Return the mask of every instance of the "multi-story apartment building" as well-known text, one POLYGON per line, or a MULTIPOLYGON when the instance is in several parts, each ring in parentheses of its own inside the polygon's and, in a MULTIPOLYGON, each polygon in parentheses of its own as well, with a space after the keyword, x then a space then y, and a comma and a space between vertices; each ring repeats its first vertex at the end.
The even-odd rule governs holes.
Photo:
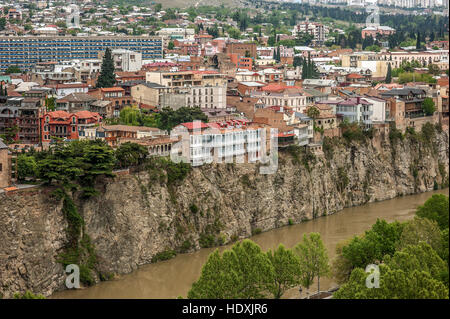
POLYGON ((141 105, 143 104, 151 107, 155 107, 161 109, 165 107, 169 107, 173 109, 177 109, 181 107, 198 107, 206 109, 226 109, 226 86, 199 86, 177 87, 168 87, 162 86, 156 83, 145 82, 137 85, 131 88, 131 94, 134 100, 141 105))
POLYGON ((266 146, 266 140, 263 132, 265 129, 262 125, 248 122, 243 120, 235 120, 233 121, 210 123, 206 123, 199 122, 197 127, 195 122, 182 123, 173 129, 173 136, 177 135, 182 136, 179 142, 172 146, 172 154, 176 154, 183 157, 190 162, 192 166, 199 166, 213 161, 218 162, 225 162, 240 158, 245 162, 255 162, 261 159, 266 146), (187 131, 188 137, 186 136, 187 131))
POLYGON ((113 87, 109 88, 100 88, 93 90, 87 93, 96 99, 106 101, 110 101, 114 109, 114 116, 119 116, 120 112, 123 108, 127 106, 131 106, 133 102, 133 97, 131 96, 125 95, 125 89, 118 87, 113 87))
POLYGON ((389 91, 384 92, 380 93, 383 98, 390 98, 392 97, 405 103, 404 116, 405 118, 409 118, 424 117, 424 112, 422 106, 424 100, 426 96, 426 92, 424 90, 410 87, 406 87, 402 89, 393 89, 389 91))
POLYGON ((351 123, 355 122, 363 125, 367 128, 372 127, 373 104, 365 99, 360 97, 353 97, 344 100, 330 101, 322 101, 321 103, 329 105, 333 108, 333 113, 339 116, 342 116, 344 121, 346 120, 351 123))
POLYGON ((23 70, 30 70, 38 61, 61 61, 71 59, 96 59, 99 52, 105 51, 106 48, 117 49, 126 49, 141 53, 143 59, 151 59, 162 58, 163 54, 163 41, 161 37, 136 36, 116 36, 76 37, 54 36, 47 37, 29 36, 0 36, 0 71, 4 70, 10 65, 16 65, 23 70))
POLYGON ((39 143, 40 129, 39 119, 41 110, 39 98, 15 97, 10 98, 3 98, 0 102, 0 135, 14 133, 13 140, 19 140, 24 143, 35 144, 39 143))
POLYGON ((233 42, 229 42, 231 43, 227 43, 225 51, 226 54, 235 54, 238 56, 244 57, 255 58, 257 57, 257 44, 255 43, 249 43, 233 42))
POLYGON ((301 33, 307 33, 313 36, 313 43, 316 45, 322 45, 325 41, 325 40, 328 36, 329 31, 327 27, 322 24, 314 22, 305 21, 300 23, 295 26, 292 32, 292 35, 296 37, 301 33))
POLYGON ((290 87, 283 85, 274 84, 270 84, 258 91, 254 91, 250 94, 252 98, 257 98, 260 104, 267 106, 278 106, 283 107, 287 106, 298 112, 302 112, 307 105, 307 97, 300 88, 296 87, 290 87))
MULTIPOLYGON (((136 52, 130 50, 124 49, 114 49, 111 53, 112 58, 114 62, 115 71, 124 72, 132 72, 139 71, 142 66, 142 53, 136 52)), ((104 51, 100 51, 98 54, 99 59, 102 59, 104 55, 104 51)))
MULTIPOLYGON (((435 0, 377 0, 378 4, 388 6, 390 6, 408 8, 431 8, 436 7, 440 4, 435 0)), ((443 1, 442 4, 445 4, 445 1, 443 1)))
POLYGON ((156 34, 164 38, 164 39, 173 40, 194 40, 195 33, 195 29, 191 28, 162 28, 162 29, 156 32, 156 34))
POLYGON ((391 65, 392 68, 398 68, 404 62, 409 62, 416 61, 420 62, 423 66, 427 66, 430 64, 440 64, 440 62, 445 62, 447 69, 448 67, 449 55, 449 51, 444 51, 440 52, 406 52, 402 51, 396 52, 386 52, 377 54, 376 59, 381 60, 388 61, 391 65))
POLYGON ((215 71, 189 71, 167 72, 161 72, 158 71, 154 72, 146 72, 146 81, 159 84, 164 86, 171 87, 203 86, 225 86, 227 82, 226 76, 215 71))

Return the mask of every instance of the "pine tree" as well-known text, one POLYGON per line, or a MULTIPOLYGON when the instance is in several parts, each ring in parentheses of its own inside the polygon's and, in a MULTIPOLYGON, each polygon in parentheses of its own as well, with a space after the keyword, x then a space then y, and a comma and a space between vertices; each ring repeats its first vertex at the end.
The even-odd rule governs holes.
POLYGON ((101 71, 97 81, 97 83, 96 87, 98 88, 113 87, 116 82, 115 76, 114 63, 112 57, 111 50, 112 49, 108 48, 105 50, 105 54, 102 61, 101 71))
POLYGON ((391 72, 392 72, 391 68, 391 64, 389 63, 388 62, 388 67, 386 76, 385 81, 385 83, 391 83, 392 81, 392 76, 391 72))

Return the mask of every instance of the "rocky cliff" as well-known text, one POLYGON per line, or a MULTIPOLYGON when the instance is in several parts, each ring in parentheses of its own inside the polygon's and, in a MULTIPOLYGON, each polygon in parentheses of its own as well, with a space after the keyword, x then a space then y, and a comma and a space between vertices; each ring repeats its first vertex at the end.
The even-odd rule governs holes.
MULTIPOLYGON (((171 255, 173 251, 182 252, 223 243, 250 236, 255 233, 333 213, 347 207, 430 190, 448 184, 449 144, 448 130, 437 134, 433 143, 411 135, 402 140, 383 136, 362 142, 328 141, 324 146, 324 154, 315 156, 295 149, 280 152, 278 171, 271 175, 259 175, 259 166, 251 164, 212 164, 193 169, 183 180, 168 186, 155 171, 146 169, 99 183, 100 195, 88 200, 75 200, 80 214, 85 220, 85 230, 95 246, 98 273, 130 273, 139 266, 171 255)), ((23 192, 11 195, 0 194, 0 293, 7 298, 15 292, 28 290, 48 296, 57 289, 63 289, 64 277, 63 266, 56 261, 67 240, 67 222, 61 213, 62 202, 51 198, 48 189, 41 188, 36 191, 23 192)))

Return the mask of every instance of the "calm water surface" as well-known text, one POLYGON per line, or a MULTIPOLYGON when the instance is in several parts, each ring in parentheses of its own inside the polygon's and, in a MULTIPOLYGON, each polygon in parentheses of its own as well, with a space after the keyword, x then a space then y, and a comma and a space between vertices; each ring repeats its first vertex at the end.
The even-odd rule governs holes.
MULTIPOLYGON (((370 228, 377 218, 384 219, 388 221, 405 221, 413 218, 416 207, 424 203, 432 194, 439 193, 449 195, 449 189, 401 197, 389 200, 346 209, 332 215, 305 222, 300 224, 276 229, 251 237, 251 239, 261 246, 263 250, 274 249, 281 243, 290 249, 302 239, 304 233, 319 232, 327 248, 330 260, 334 259, 336 243, 361 233, 370 228)), ((200 275, 202 266, 206 261, 208 256, 215 248, 204 249, 191 253, 179 255, 173 259, 143 266, 132 273, 121 276, 114 280, 100 283, 96 286, 84 289, 63 291, 55 293, 51 298, 175 298, 179 296, 185 297, 193 282, 197 280, 200 275)), ((336 286, 332 279, 321 279, 321 290, 327 289, 336 286)), ((296 288, 285 293, 284 298, 299 298, 299 293, 296 288)), ((317 285, 313 284, 312 290, 317 289, 317 285)), ((220 250, 230 247, 223 246, 220 250)))

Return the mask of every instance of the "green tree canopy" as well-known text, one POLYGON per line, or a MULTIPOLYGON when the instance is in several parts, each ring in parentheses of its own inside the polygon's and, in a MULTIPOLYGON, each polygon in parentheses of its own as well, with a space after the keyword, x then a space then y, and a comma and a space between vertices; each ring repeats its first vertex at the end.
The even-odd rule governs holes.
POLYGON ((330 274, 330 270, 327 252, 319 233, 310 233, 308 237, 305 233, 302 241, 293 248, 295 253, 299 256, 300 260, 301 276, 300 281, 302 285, 308 289, 313 284, 314 278, 317 277, 318 291, 320 291, 320 277, 328 276, 330 274))
POLYGON ((249 240, 245 240, 235 244, 231 249, 224 251, 221 256, 218 250, 211 254, 202 269, 202 273, 198 281, 195 282, 188 293, 188 298, 193 299, 232 299, 236 298, 243 299, 248 299, 263 298, 267 296, 266 290, 268 283, 272 281, 273 275, 273 267, 267 255, 263 253, 258 245, 249 240))
POLYGON ((136 143, 127 142, 120 145, 115 152, 115 154, 117 161, 117 165, 122 168, 125 168, 134 165, 138 165, 143 163, 146 158, 148 154, 147 148, 141 145, 136 143))
POLYGON ((174 110, 170 108, 163 108, 159 115, 159 128, 165 130, 170 130, 177 125, 181 123, 190 122, 195 120, 199 120, 205 122, 209 121, 208 120, 207 116, 203 113, 199 107, 190 108, 188 107, 181 107, 180 109, 174 110))
POLYGON ((21 69, 17 66, 13 65, 11 65, 5 70, 5 74, 9 74, 18 73, 22 73, 21 69))
POLYGON ((34 157, 26 154, 21 154, 17 156, 17 172, 18 178, 21 182, 22 181, 26 179, 26 177, 30 177, 35 178, 37 175, 37 165, 36 161, 34 157))
POLYGON ((402 231, 403 225, 397 222, 388 223, 384 220, 377 219, 376 223, 372 226, 371 230, 365 232, 364 236, 356 236, 351 240, 349 245, 343 247, 342 252, 343 256, 351 263, 353 268, 359 267, 362 268, 377 261, 381 261, 386 254, 391 255, 395 253, 402 231))
POLYGON ((363 268, 357 268, 352 271, 349 281, 340 287, 340 289, 332 296, 336 299, 443 299, 449 296, 448 289, 442 281, 438 279, 440 273, 446 269, 445 264, 428 244, 422 243, 415 246, 409 246, 400 251, 396 252, 393 257, 386 256, 385 263, 380 265, 380 281, 379 288, 366 288, 366 279, 369 273, 364 272, 363 268))
POLYGON ((270 249, 267 253, 267 255, 273 267, 274 272, 273 279, 273 283, 271 284, 269 289, 272 293, 275 299, 279 299, 287 290, 295 287, 300 284, 300 276, 301 270, 299 257, 295 254, 290 249, 286 249, 281 243, 278 248, 273 253, 270 249))
POLYGON ((422 242, 428 243, 431 247, 437 251, 439 251, 443 245, 442 240, 442 235, 438 225, 436 221, 431 220, 424 218, 415 217, 412 221, 406 222, 404 227, 398 244, 398 248, 401 249, 407 246, 412 245, 416 245, 422 242))
POLYGON ((432 98, 428 97, 426 97, 423 102, 422 108, 426 115, 431 116, 429 115, 433 115, 436 110, 435 104, 432 98))
POLYGON ((425 202, 424 205, 419 206, 416 212, 417 216, 430 219, 436 221, 441 229, 445 229, 449 227, 449 197, 445 195, 441 194, 435 194, 425 202))

